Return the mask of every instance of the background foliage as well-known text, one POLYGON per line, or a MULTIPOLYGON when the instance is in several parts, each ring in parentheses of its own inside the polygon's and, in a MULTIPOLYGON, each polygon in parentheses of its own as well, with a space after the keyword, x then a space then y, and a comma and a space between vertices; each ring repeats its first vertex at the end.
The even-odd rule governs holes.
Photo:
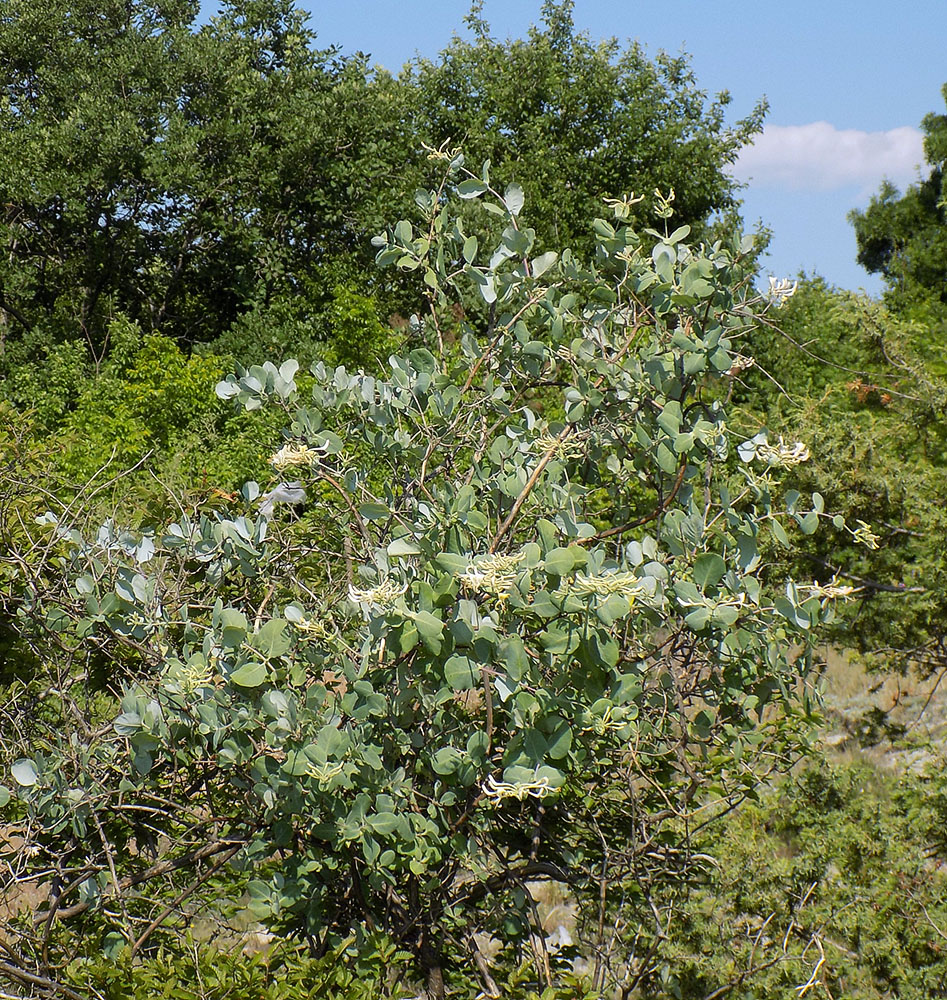
POLYGON ((0 242, 1 371, 13 376, 6 390, 22 405, 34 405, 21 369, 72 364, 82 355, 97 369, 112 351, 112 323, 127 318, 145 335, 158 331, 186 349, 206 343, 248 365, 291 352, 310 361, 319 344, 331 344, 339 359, 371 365, 384 358, 385 337, 375 324, 418 309, 417 296, 371 269, 369 240, 388 220, 409 215, 422 176, 423 142, 464 141, 477 161, 490 157, 502 183, 520 175, 535 206, 539 246, 591 248, 587 227, 603 196, 622 197, 632 181, 639 191, 676 189, 679 220, 702 226, 712 213, 733 208, 735 185, 723 170, 760 126, 761 108, 732 128, 723 123, 727 96, 707 102, 683 59, 648 61, 638 48, 622 52, 614 41, 597 47, 573 28, 570 3, 546 3, 541 26, 522 42, 497 42, 477 13, 471 15, 474 40, 456 39, 437 61, 410 64, 398 78, 315 46, 315 35, 288 0, 232 0, 208 24, 197 24, 197 3, 57 4, 41 9, 29 0, 12 0, 0 26, 3 102, 0 106, 0 242))

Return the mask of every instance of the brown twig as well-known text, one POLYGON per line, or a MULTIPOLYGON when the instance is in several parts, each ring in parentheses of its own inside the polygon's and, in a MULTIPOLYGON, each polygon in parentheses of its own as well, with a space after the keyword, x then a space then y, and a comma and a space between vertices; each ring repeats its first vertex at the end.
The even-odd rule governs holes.
POLYGON ((361 534, 367 546, 371 549, 372 545, 371 538, 364 522, 354 502, 342 485, 333 477, 324 471, 320 470, 318 474, 320 478, 329 483, 341 496, 351 512, 357 524, 361 534))
POLYGON ((503 996, 491 974, 489 967, 485 958, 479 949, 473 935, 468 936, 468 945, 475 963, 483 980, 485 988, 485 994, 494 1000, 503 996))
POLYGON ((481 674, 484 696, 487 744, 485 753, 488 757, 492 750, 492 743, 494 727, 494 708, 492 692, 488 670, 485 665, 481 665, 481 674))
POLYGON ((656 519, 670 507, 682 485, 687 466, 686 461, 682 461, 675 481, 670 493, 652 513, 637 520, 607 529, 593 536, 589 541, 597 541, 618 535, 656 519))
POLYGON ((0 972, 21 983, 37 986, 48 991, 58 993, 70 1000, 86 1000, 81 995, 70 988, 49 978, 26 971, 4 961, 0 960, 0 972))
POLYGON ((871 579, 865 578, 835 567, 826 561, 810 555, 808 559, 824 568, 832 571, 835 576, 850 580, 870 589, 879 592, 904 594, 919 593, 925 593, 928 589, 920 586, 914 587, 908 587, 904 585, 895 585, 882 583, 871 579))
MULTIPOLYGON (((160 862, 143 871, 120 880, 119 889, 123 891, 211 856, 235 845, 243 847, 244 840, 223 839, 213 841, 194 851, 181 857, 160 862)), ((79 879, 70 885, 56 900, 50 910, 37 913, 34 917, 34 923, 51 922, 56 915, 61 919, 66 919, 84 912, 91 907, 92 902, 81 902, 67 908, 59 908, 58 901, 65 893, 84 879, 79 879)))
POLYGON ((112 848, 96 811, 92 808, 91 813, 94 824, 99 834, 105 854, 116 898, 119 902, 125 925, 125 936, 130 942, 131 938, 130 922, 126 904, 121 890, 117 873, 115 866, 112 848))
POLYGON ((558 435, 539 461, 514 503, 508 515, 498 529, 489 547, 489 553, 495 552, 500 542, 507 533, 515 521, 520 511, 539 479, 542 473, 554 456, 560 445, 572 432, 572 425, 567 425, 558 435))
POLYGON ((243 845, 239 843, 215 862, 207 871, 184 890, 169 904, 158 915, 135 941, 131 949, 131 957, 133 958, 147 939, 181 903, 192 894, 218 870, 233 858, 243 845))

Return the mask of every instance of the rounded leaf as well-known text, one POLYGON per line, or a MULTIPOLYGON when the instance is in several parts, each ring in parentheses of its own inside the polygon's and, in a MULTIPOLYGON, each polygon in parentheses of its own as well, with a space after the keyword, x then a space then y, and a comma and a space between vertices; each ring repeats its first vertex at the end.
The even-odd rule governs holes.
POLYGON ((39 772, 34 762, 29 759, 19 759, 11 766, 11 773, 13 778, 21 787, 31 787, 37 785, 39 778, 39 772))
POLYGON ((476 664, 471 661, 468 657, 460 655, 453 655, 446 661, 444 669, 446 681, 454 691, 463 691, 468 690, 476 686, 479 680, 480 672, 476 664))
POLYGON ((260 686, 266 681, 267 674, 267 670, 264 664, 256 662, 250 662, 244 664, 231 673, 229 678, 231 682, 242 687, 253 688, 260 686))
POLYGON ((438 750, 433 756, 431 761, 433 770, 440 775, 448 775, 454 773, 461 763, 463 756, 457 748, 451 746, 447 746, 438 750))
POLYGON ((694 581, 700 589, 716 586, 726 571, 726 565, 723 559, 717 553, 702 553, 694 562, 694 581))

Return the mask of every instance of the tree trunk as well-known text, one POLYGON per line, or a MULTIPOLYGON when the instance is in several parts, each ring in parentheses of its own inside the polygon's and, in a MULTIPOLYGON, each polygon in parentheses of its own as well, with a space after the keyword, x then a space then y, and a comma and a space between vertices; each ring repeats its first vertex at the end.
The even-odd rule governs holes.
POLYGON ((419 952, 420 964, 426 975, 426 987, 428 1000, 444 1000, 445 994, 441 952, 439 946, 431 940, 430 930, 426 928, 421 938, 419 952))

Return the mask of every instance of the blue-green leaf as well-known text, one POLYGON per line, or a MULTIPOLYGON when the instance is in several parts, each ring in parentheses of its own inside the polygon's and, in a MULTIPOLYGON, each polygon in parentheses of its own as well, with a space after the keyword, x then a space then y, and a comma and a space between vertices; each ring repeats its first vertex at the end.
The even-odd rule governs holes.
POLYGON ((504 193, 504 203, 513 216, 517 216, 522 209, 525 201, 525 195, 522 187, 518 183, 514 182, 508 185, 504 193))
POLYGON ((229 680, 233 683, 246 688, 253 688, 258 687, 265 682, 267 675, 267 669, 264 664, 255 662, 248 662, 239 667, 229 675, 229 680))
POLYGON ((19 759, 11 766, 11 773, 13 778, 20 786, 29 787, 36 785, 39 779, 39 772, 33 760, 27 759, 19 759))
POLYGON ((695 582, 700 589, 716 586, 726 571, 726 565, 722 557, 715 553, 702 553, 695 561, 693 572, 695 582))

